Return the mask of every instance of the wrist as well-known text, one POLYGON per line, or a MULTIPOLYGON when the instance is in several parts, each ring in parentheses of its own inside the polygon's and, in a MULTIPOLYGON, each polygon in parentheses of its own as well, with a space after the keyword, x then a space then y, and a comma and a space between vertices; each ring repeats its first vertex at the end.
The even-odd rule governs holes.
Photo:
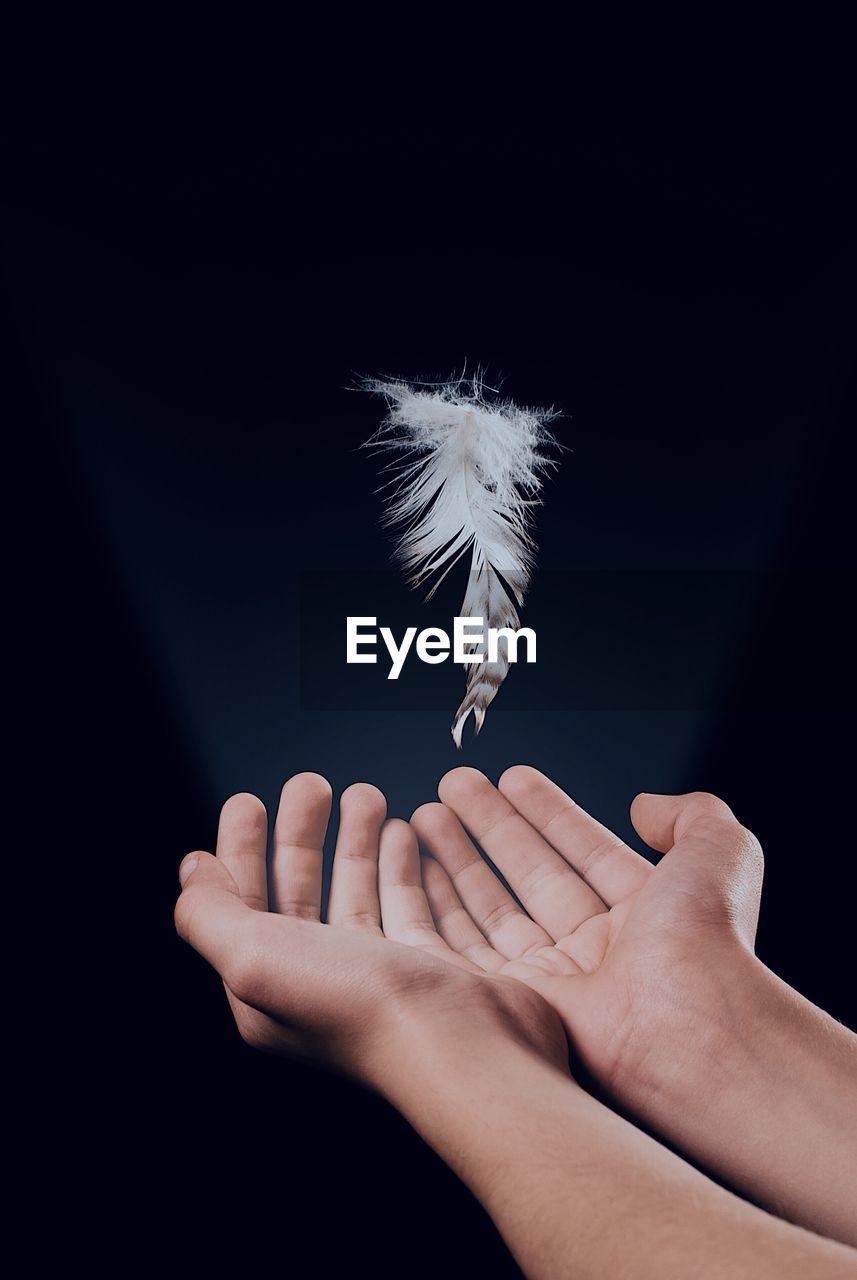
POLYGON ((546 1108, 558 1125, 571 1126, 580 1111, 600 1106, 571 1078, 566 1065, 559 1066, 529 1044, 512 1035, 506 1027, 452 1018, 443 1025, 413 1022, 396 1050, 397 1070, 385 1079, 384 1096, 456 1173, 494 1216, 495 1197, 503 1195, 510 1164, 537 1156, 539 1144, 531 1127, 546 1108))
POLYGON ((386 1005, 382 1021, 371 1037, 373 1051, 366 1056, 366 1081, 400 1110, 407 1109, 412 1094, 442 1089, 450 1093, 452 1085, 484 1080, 500 1063, 514 1072, 537 1066, 571 1084, 566 1035, 556 1013, 535 993, 513 982, 487 982, 480 979, 471 988, 433 991, 428 998, 408 993, 386 1005))
POLYGON ((746 1084, 748 1070, 758 1070, 757 1055, 751 1051, 760 1026, 770 1027, 773 1016, 781 1017, 781 1010, 772 1008, 767 980, 773 976, 752 952, 732 945, 702 957, 698 954, 683 969, 679 962, 674 967, 671 990, 681 994, 664 1007, 661 990, 637 996, 646 1000, 654 1016, 645 1018, 645 1036, 641 1039, 638 1032, 620 1050, 609 1081, 612 1092, 640 1114, 653 1119, 664 1114, 698 1108, 701 1100, 722 1089, 730 1089, 742 1078, 746 1084))
MULTIPOLYGON (((805 1071, 824 1064, 819 1055, 821 1023, 839 1026, 775 975, 754 953, 737 946, 710 956, 704 966, 696 959, 693 975, 686 984, 684 999, 675 1019, 662 1024, 659 1051, 650 1053, 648 1063, 636 1073, 634 1081, 622 1079, 622 1092, 633 1089, 639 1100, 650 1105, 658 1099, 672 1107, 693 1101, 714 1101, 721 1092, 731 1100, 746 1099, 797 1080, 805 1071)), ((835 1055, 828 1054, 828 1060, 835 1065, 835 1055)))
POLYGON ((646 1124, 714 1172, 784 1217, 840 1239, 855 1240, 833 1188, 848 1186, 848 1169, 857 1145, 857 1053, 854 1036, 778 979, 754 954, 737 948, 711 957, 710 964, 701 969, 698 956, 682 987, 682 1006, 654 1029, 660 1040, 636 1074, 617 1077, 616 1092, 646 1124))

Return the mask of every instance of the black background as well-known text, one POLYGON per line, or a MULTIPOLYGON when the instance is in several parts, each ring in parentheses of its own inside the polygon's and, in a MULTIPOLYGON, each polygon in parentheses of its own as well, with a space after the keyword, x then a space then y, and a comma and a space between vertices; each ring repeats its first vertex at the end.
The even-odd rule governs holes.
POLYGON ((38 1146, 32 1193, 48 1206, 68 1206, 86 1247, 97 1250, 113 1225, 126 1258, 286 1267, 307 1256, 323 1274, 366 1264, 374 1274, 516 1274, 486 1218, 441 1164, 382 1102, 306 1068, 254 1055, 237 1040, 216 980, 171 933, 176 864, 187 849, 212 846, 219 804, 231 791, 251 789, 273 806, 280 781, 296 769, 320 769, 339 790, 359 776, 376 782, 405 817, 458 759, 447 733, 460 675, 439 668, 437 709, 321 712, 301 705, 297 575, 386 571, 391 543, 378 524, 377 462, 357 448, 377 424, 378 405, 354 388, 357 374, 440 377, 481 364, 515 401, 558 406, 564 454, 538 517, 539 566, 531 608, 559 637, 576 633, 575 601, 547 590, 564 571, 776 571, 761 607, 742 616, 725 702, 709 690, 702 706, 617 705, 528 709, 522 668, 462 758, 494 775, 520 758, 549 769, 580 801, 630 839, 626 808, 636 790, 710 789, 724 796, 764 842, 769 865, 758 949, 768 963, 817 1002, 853 1024, 851 866, 851 727, 843 604, 849 602, 853 480, 850 466, 854 200, 846 107, 834 66, 812 83, 785 64, 776 84, 750 76, 739 101, 731 72, 698 86, 690 63, 674 92, 615 79, 582 105, 559 86, 532 121, 503 93, 461 102, 431 79, 366 101, 370 70, 357 90, 326 74, 301 90, 267 64, 177 56, 171 70, 127 63, 127 40, 98 85, 83 73, 33 82, 7 118, 4 264, 10 299, 8 425, 28 456, 7 475, 7 507, 28 490, 10 545, 24 572, 23 626, 40 706, 21 729, 21 755, 42 760, 37 811, 63 918, 64 999, 49 1002, 47 1061, 62 1101, 38 1146), (437 108, 416 118, 421 88, 437 108))

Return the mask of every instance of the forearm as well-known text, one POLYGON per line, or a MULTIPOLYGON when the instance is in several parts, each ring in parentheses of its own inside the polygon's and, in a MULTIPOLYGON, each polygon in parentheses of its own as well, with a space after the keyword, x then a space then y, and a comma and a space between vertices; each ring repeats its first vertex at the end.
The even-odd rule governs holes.
POLYGON ((636 1111, 657 1131, 711 1169, 786 1218, 851 1244, 857 1244, 857 1193, 853 1173, 857 1159, 857 1037, 793 991, 752 956, 739 954, 730 965, 719 965, 719 996, 686 1031, 694 1062, 679 1051, 648 1079, 634 1082, 636 1111))
POLYGON ((528 1277, 621 1275, 628 1278, 746 1277, 753 1280, 853 1275, 856 1259, 849 1251, 774 1219, 718 1187, 587 1095, 559 1070, 507 1038, 475 1041, 460 1033, 422 1043, 419 1034, 402 1047, 396 1071, 384 1092, 467 1184, 489 1212, 528 1277))

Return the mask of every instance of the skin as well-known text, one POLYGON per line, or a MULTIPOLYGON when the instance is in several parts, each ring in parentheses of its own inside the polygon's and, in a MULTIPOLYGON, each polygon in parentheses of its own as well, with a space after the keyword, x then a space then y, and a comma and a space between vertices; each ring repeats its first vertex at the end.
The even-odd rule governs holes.
POLYGON ((223 807, 216 857, 202 851, 187 856, 179 870, 183 889, 176 908, 177 929, 222 976, 242 1037, 259 1049, 306 1057, 348 1074, 387 1097, 457 1172, 486 1206, 528 1276, 720 1277, 843 1277, 855 1274, 853 1252, 767 1215, 715 1185, 580 1089, 568 1073, 566 1026, 550 1002, 518 976, 491 972, 447 943, 435 925, 422 880, 416 834, 405 822, 386 822, 384 796, 364 783, 343 794, 328 922, 320 921, 322 848, 331 805, 331 787, 316 774, 301 774, 285 783, 274 829, 269 903, 266 879, 267 820, 263 806, 253 796, 235 796, 223 807))
POLYGON ((790 989, 760 963, 753 952, 763 872, 762 849, 724 802, 711 795, 637 796, 631 809, 633 825, 646 843, 664 855, 655 868, 584 811, 554 783, 531 767, 517 766, 504 773, 497 788, 476 769, 459 768, 446 775, 439 787, 441 803, 422 806, 411 819, 426 852, 423 880, 439 933, 451 947, 493 975, 513 978, 542 995, 560 1017, 575 1054, 620 1103, 680 1148, 785 1217, 852 1244, 857 1242, 857 1037, 790 989), (482 859, 470 834, 505 877, 525 911, 482 859))

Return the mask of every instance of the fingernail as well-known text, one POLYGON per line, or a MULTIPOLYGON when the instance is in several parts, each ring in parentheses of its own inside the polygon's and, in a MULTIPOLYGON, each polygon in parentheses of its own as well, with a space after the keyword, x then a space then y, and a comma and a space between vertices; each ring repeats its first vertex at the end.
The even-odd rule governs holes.
POLYGON ((186 857, 182 862, 179 869, 179 876, 180 884, 183 886, 198 864, 198 855, 192 854, 186 857))

